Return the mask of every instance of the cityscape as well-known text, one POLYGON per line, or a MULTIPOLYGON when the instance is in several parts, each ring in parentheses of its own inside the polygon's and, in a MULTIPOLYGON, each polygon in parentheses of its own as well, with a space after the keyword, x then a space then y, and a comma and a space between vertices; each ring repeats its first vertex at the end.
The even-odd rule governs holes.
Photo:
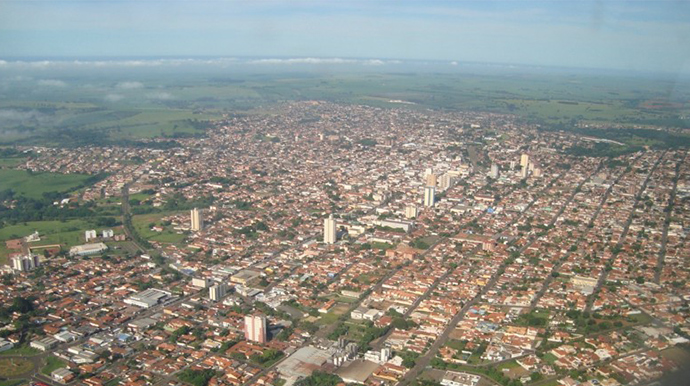
POLYGON ((502 114, 420 112, 308 101, 281 104, 262 117, 228 117, 215 123, 205 138, 179 139, 180 147, 164 150, 111 147, 76 148, 16 147, 30 158, 15 167, 32 173, 91 174, 107 176, 53 204, 57 206, 88 206, 98 214, 119 206, 123 225, 86 230, 69 249, 47 244, 40 232, 5 241, 12 265, 5 266, 3 301, 11 304, 17 294, 34 300, 30 319, 13 305, 9 318, 29 326, 30 340, 9 328, 2 344, 9 354, 41 353, 62 366, 37 379, 68 384, 78 376, 87 385, 169 385, 202 380, 211 385, 292 385, 316 372, 338 375, 344 382, 375 385, 411 384, 421 378, 447 385, 540 384, 552 379, 563 385, 644 384, 683 366, 683 346, 688 343, 687 233, 689 184, 687 149, 645 150, 606 159, 571 155, 563 149, 592 146, 596 140, 563 132, 546 133, 502 114), (175 203, 173 212, 155 211, 175 203), (26 341, 28 349, 12 347, 26 341))
POLYGON ((259 0, 107 0, 0 0, 0 386, 675 386, 690 383, 690 1, 579 1, 259 0))

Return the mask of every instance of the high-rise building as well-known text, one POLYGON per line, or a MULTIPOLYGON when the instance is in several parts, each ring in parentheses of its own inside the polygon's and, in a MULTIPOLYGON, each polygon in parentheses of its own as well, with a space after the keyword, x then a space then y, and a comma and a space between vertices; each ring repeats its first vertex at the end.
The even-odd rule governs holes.
POLYGON ((328 218, 324 220, 324 236, 323 241, 327 244, 335 244, 337 237, 336 222, 331 213, 331 215, 328 218))
POLYGON ((220 283, 215 285, 214 285, 209 288, 209 298, 214 301, 220 301, 227 293, 228 286, 224 283, 220 283))
POLYGON ((417 207, 414 205, 408 205, 405 210, 405 214, 406 218, 416 218, 417 216, 417 207))
MULTIPOLYGON (((455 180, 454 176, 450 173, 446 173, 441 176, 440 181, 440 188, 443 190, 449 189, 451 187, 455 184, 455 180)), ((428 185, 431 186, 436 186, 434 185, 428 185)))
POLYGON ((40 257, 37 255, 29 255, 25 256, 16 256, 11 259, 12 267, 14 270, 24 272, 29 271, 40 266, 40 257))
POLYGON ((499 169, 498 165, 494 163, 494 164, 491 165, 489 176, 494 179, 498 179, 499 175, 499 169))
POLYGON ((521 171, 521 176, 522 178, 526 178, 528 177, 528 173, 529 169, 527 165, 523 165, 521 171))
POLYGON ((437 184, 437 175, 432 173, 426 176, 426 186, 431 186, 435 187, 437 184))
POLYGON ((245 340, 261 343, 266 343, 267 337, 267 324, 266 317, 262 315, 246 315, 244 327, 245 335, 245 340))
POLYGON ((529 163, 529 155, 525 153, 524 152, 521 156, 520 165, 522 167, 524 167, 528 165, 529 163))
POLYGON ((431 186, 427 186, 424 190, 424 206, 429 207, 433 207, 435 203, 435 187, 431 186))
POLYGON ((195 208, 191 210, 191 225, 190 229, 193 231, 199 231, 203 229, 203 215, 202 210, 195 208))

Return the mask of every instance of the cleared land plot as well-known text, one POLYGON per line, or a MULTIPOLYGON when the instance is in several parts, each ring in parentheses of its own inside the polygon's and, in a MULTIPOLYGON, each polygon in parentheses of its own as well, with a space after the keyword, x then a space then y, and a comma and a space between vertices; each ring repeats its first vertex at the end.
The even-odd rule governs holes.
POLYGON ((4 190, 11 189, 18 193, 31 198, 42 198, 42 194, 48 192, 62 192, 70 190, 80 185, 89 177, 88 175, 74 174, 42 173, 32 173, 21 170, 15 170, 5 169, 0 171, 0 190, 4 190))

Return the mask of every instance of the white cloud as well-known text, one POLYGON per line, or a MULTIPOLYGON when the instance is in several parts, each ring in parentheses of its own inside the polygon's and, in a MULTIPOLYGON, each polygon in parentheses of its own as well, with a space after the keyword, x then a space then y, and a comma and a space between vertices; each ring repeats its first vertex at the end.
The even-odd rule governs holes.
POLYGON ((275 58, 252 60, 248 63, 255 64, 353 64, 358 62, 352 59, 332 58, 314 58, 308 57, 306 58, 293 58, 283 59, 275 58))
POLYGON ((378 59, 369 59, 363 60, 339 58, 321 58, 307 57, 305 58, 274 58, 251 60, 248 62, 249 64, 290 65, 310 64, 319 65, 355 64, 377 66, 389 64, 399 64, 403 62, 396 60, 385 61, 378 59))
POLYGON ((450 65, 455 66, 459 65, 458 64, 458 62, 457 61, 454 61, 450 62, 450 65))
POLYGON ((5 109, 0 109, 0 128, 13 127, 19 125, 47 124, 50 118, 36 110, 27 110, 5 109))
POLYGON ((124 81, 126 82, 121 82, 116 85, 116 88, 121 89, 136 89, 143 88, 144 86, 141 82, 135 81, 124 81))
POLYGON ((154 93, 150 93, 146 95, 148 99, 161 100, 168 100, 173 99, 173 95, 167 92, 156 92, 154 93))
POLYGON ((123 95, 117 94, 108 94, 103 98, 108 102, 117 102, 123 99, 124 97, 123 95))
POLYGON ((44 80, 39 80, 38 83, 40 86, 59 87, 65 87, 68 85, 64 81, 52 79, 46 79, 44 80))

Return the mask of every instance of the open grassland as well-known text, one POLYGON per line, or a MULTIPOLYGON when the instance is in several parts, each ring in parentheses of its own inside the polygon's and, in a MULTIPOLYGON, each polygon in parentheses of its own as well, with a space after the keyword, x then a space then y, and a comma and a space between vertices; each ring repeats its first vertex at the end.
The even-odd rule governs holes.
POLYGON ((137 233, 146 240, 172 244, 177 244, 182 242, 186 236, 185 234, 181 234, 174 230, 172 225, 162 225, 161 219, 166 216, 170 215, 175 213, 153 213, 155 214, 138 215, 132 216, 132 223, 137 233), (161 232, 158 232, 151 229, 151 224, 163 227, 165 229, 161 232))
POLYGON ((5 377, 15 377, 27 373, 33 369, 33 365, 30 361, 23 359, 14 358, 10 359, 0 359, 0 376, 5 377))
POLYGON ((11 168, 16 166, 27 160, 24 158, 0 158, 0 168, 11 168))
POLYGON ((63 367, 66 367, 66 363, 62 360, 58 358, 53 356, 49 356, 46 360, 46 365, 42 370, 41 368, 41 373, 42 373, 49 376, 53 371, 63 367))
POLYGON ((31 198, 41 198, 43 193, 50 192, 62 192, 67 191, 76 187, 83 183, 89 177, 88 175, 74 174, 42 173, 32 173, 22 170, 16 170, 4 169, 0 171, 0 190, 4 190, 11 189, 18 193, 31 198))

